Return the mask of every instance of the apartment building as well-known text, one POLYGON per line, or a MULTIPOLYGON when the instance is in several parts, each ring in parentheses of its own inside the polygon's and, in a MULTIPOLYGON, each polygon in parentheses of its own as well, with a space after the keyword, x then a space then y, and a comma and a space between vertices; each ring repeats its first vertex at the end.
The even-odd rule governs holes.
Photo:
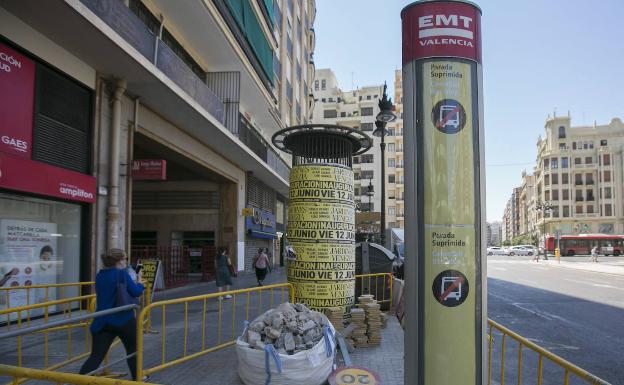
POLYGON ((386 151, 386 174, 388 179, 386 209, 387 207, 387 222, 389 222, 389 227, 404 228, 405 220, 405 188, 404 149, 403 132, 404 128, 403 123, 403 89, 402 70, 395 70, 394 87, 394 97, 395 113, 397 117, 395 121, 388 124, 388 129, 390 134, 386 139, 388 148, 393 143, 394 152, 390 151, 386 151))
POLYGON ((500 246, 502 237, 502 222, 488 222, 486 226, 486 242, 487 246, 500 246))
POLYGON ((35 248, 52 247, 54 259, 64 266, 55 281, 92 280, 99 263, 98 255, 110 247, 127 249, 133 257, 162 258, 168 284, 181 284, 196 276, 210 280, 216 246, 226 246, 237 269, 251 269, 251 258, 256 247, 268 247, 272 256, 278 256, 278 236, 285 229, 290 163, 270 145, 270 136, 284 126, 305 123, 312 112, 311 83, 313 78, 315 0, 234 1, 218 0, 173 2, 165 0, 27 0, 3 2, 0 8, 0 66, 9 68, 0 80, 3 91, 1 107, 15 117, 14 125, 0 125, 0 135, 9 138, 0 145, 0 263, 22 249, 25 259, 40 255, 35 248), (38 229, 31 242, 9 240, 8 229, 38 229), (251 208, 254 216, 243 216, 243 208, 251 208))
MULTIPOLYGON (((381 209, 381 161, 380 138, 374 137, 375 119, 379 111, 378 103, 383 94, 383 85, 361 87, 354 90, 343 91, 331 69, 317 69, 314 84, 315 105, 312 119, 314 123, 335 124, 360 129, 373 138, 373 146, 367 153, 354 157, 353 166, 355 177, 355 198, 358 213, 377 213, 377 219, 381 209)), ((404 219, 404 203, 403 140, 397 134, 402 134, 402 120, 398 119, 387 127, 389 134, 385 139, 386 145, 386 228, 402 227, 404 219)), ((360 232, 379 233, 378 219, 371 224, 369 220, 356 224, 360 232)), ((401 117, 402 106, 397 104, 397 116, 401 117)), ((403 92, 395 90, 395 97, 403 92)), ((399 77, 398 82, 400 87, 401 82, 399 77)), ((365 215, 360 217, 372 218, 365 215)))
POLYGON ((502 220, 502 241, 507 241, 511 242, 514 238, 520 235, 520 196, 522 191, 522 187, 517 187, 512 190, 512 194, 506 204, 502 220))
POLYGON ((537 211, 536 222, 545 225, 545 233, 552 234, 558 231, 562 234, 597 233, 612 234, 624 234, 624 186, 623 173, 624 125, 619 118, 614 118, 607 125, 572 126, 570 115, 562 117, 553 116, 547 119, 545 126, 545 136, 537 141, 538 156, 535 171, 536 193, 536 201, 549 203, 553 210, 537 211))

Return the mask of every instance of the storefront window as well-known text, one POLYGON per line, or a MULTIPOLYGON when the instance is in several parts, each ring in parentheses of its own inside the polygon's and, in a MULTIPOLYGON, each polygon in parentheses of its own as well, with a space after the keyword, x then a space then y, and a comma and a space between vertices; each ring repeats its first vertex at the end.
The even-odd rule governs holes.
MULTIPOLYGON (((10 273, 9 278, 3 283, 2 288, 23 286, 46 285, 80 281, 81 229, 81 205, 0 193, 0 279, 10 273)), ((0 309, 77 296, 80 291, 76 288, 57 288, 51 287, 26 290, 18 289, 0 292, 0 309)), ((38 312, 34 311, 29 315, 34 316, 44 313, 42 308, 38 312)), ((56 311, 51 307, 48 311, 56 311)))

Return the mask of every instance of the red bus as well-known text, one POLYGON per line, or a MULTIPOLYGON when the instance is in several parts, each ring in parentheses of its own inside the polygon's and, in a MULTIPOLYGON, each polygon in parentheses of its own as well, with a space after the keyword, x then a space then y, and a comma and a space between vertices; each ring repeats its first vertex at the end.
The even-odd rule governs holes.
MULTIPOLYGON (((591 249, 595 246, 599 246, 601 255, 611 255, 618 256, 624 254, 624 235, 589 234, 583 234, 579 235, 561 235, 559 242, 559 248, 562 256, 587 255, 591 254, 591 249)), ((555 237, 549 236, 546 240, 546 248, 549 253, 554 253, 555 245, 555 237)))

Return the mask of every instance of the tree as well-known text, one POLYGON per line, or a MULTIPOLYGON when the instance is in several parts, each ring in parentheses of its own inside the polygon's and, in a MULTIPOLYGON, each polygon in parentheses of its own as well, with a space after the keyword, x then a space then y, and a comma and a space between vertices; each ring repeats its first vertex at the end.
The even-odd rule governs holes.
POLYGON ((511 246, 511 242, 508 240, 506 240, 502 242, 502 246, 511 246))

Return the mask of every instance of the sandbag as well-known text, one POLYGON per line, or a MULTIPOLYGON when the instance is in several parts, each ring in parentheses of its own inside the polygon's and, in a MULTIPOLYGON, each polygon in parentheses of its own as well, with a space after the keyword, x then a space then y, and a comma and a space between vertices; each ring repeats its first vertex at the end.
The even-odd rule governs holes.
POLYGON ((238 359, 238 372, 241 379, 246 385, 261 385, 265 384, 276 385, 320 385, 324 384, 332 371, 336 346, 334 338, 335 329, 328 321, 327 331, 322 339, 312 348, 292 355, 280 354, 274 351, 271 353, 266 351, 272 349, 272 345, 266 345, 265 350, 253 349, 242 338, 248 330, 245 330, 242 336, 237 339, 236 348, 238 359), (270 382, 266 382, 268 377, 267 372, 267 361, 270 374, 270 382))

